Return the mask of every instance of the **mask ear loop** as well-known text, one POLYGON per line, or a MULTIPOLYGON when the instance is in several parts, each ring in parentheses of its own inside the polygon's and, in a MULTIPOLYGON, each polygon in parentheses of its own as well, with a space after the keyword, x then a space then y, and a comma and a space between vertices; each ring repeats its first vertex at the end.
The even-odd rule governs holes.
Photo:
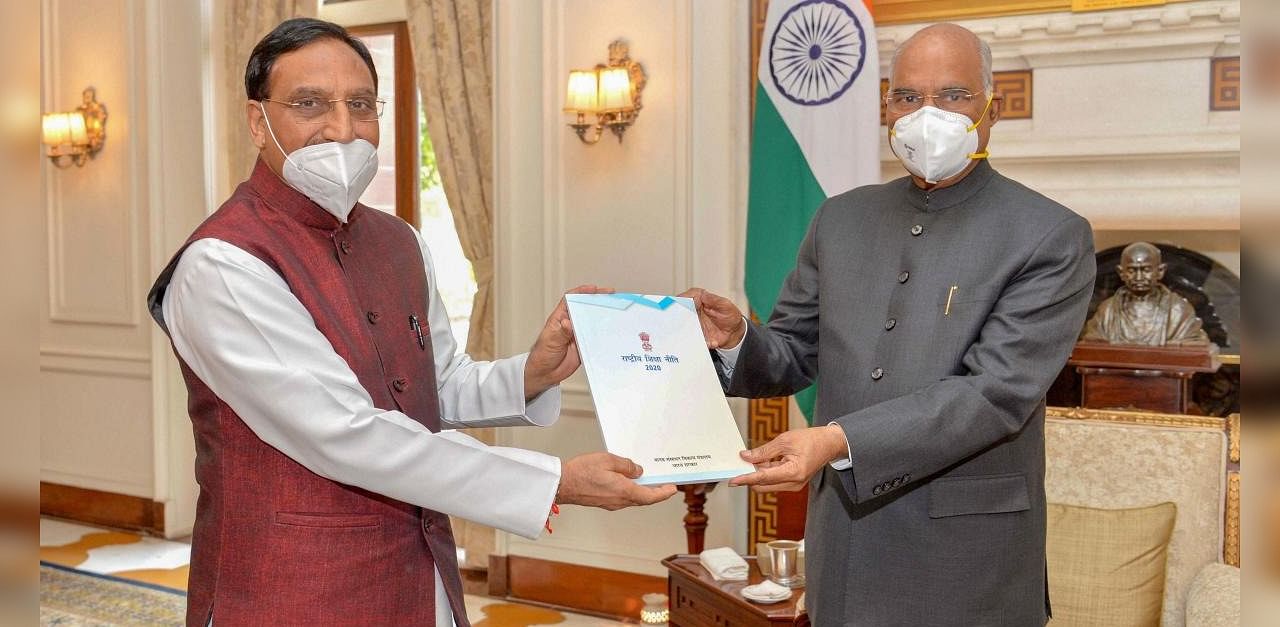
POLYGON ((301 169, 299 165, 293 162, 288 152, 284 151, 282 146, 279 142, 275 135, 268 116, 265 107, 261 101, 258 102, 259 107, 263 114, 264 120, 268 128, 269 134, 275 144, 287 161, 288 161, 301 169))
MULTIPOLYGON (((994 98, 994 94, 989 98, 987 103, 982 112, 977 120, 967 128, 967 132, 972 132, 978 128, 986 117, 994 98)), ((981 152, 971 153, 969 156, 970 159, 985 159, 989 157, 991 151, 987 150, 981 152)))

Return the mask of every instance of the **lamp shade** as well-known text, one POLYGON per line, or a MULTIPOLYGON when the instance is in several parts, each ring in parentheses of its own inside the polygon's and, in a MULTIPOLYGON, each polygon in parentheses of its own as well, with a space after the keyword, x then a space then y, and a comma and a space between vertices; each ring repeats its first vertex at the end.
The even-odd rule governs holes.
POLYGON ((89 144, 86 128, 86 121, 84 115, 78 111, 67 113, 69 136, 70 141, 73 145, 82 146, 89 144))
POLYGON ((567 87, 565 111, 585 113, 595 112, 597 108, 597 76, 595 71, 589 70, 574 70, 570 72, 567 87))
POLYGON ((600 70, 599 86, 600 92, 599 100, 601 111, 617 111, 632 108, 632 99, 629 73, 627 69, 622 67, 612 67, 600 70))
MULTIPOLYGON (((47 113, 42 116, 42 135, 43 143, 49 146, 56 146, 71 143, 70 115, 66 113, 47 113)), ((80 122, 83 126, 83 117, 80 122)))

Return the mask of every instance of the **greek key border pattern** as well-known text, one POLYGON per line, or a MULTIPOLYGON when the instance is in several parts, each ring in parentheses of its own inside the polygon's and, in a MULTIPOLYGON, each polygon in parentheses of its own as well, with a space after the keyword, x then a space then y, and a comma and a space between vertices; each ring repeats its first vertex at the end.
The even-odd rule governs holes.
MULTIPOLYGON (((749 403, 748 433, 751 440, 750 446, 771 440, 789 428, 789 399, 785 397, 778 398, 752 399, 749 403)), ((778 503, 776 493, 762 494, 750 492, 748 507, 748 553, 754 553, 754 548, 758 542, 766 542, 777 538, 778 503)))

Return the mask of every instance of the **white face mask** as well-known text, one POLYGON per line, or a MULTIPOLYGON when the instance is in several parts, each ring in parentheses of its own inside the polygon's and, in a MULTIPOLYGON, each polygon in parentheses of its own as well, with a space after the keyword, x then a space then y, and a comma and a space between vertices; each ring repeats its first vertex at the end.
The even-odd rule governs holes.
MULTIPOLYGON (((349 143, 330 142, 305 146, 291 153, 285 153, 286 161, 282 175, 287 183, 345 223, 351 210, 376 174, 378 167, 376 147, 365 139, 357 139, 349 143)), ((285 152, 275 136, 263 106, 259 102, 271 137, 281 152, 285 152)))
POLYGON ((890 132, 890 144, 893 152, 910 172, 931 184, 953 177, 963 171, 972 159, 982 159, 988 156, 988 152, 977 153, 979 139, 976 130, 986 113, 986 108, 978 122, 973 122, 964 114, 946 111, 932 106, 925 106, 920 109, 897 120, 890 132))

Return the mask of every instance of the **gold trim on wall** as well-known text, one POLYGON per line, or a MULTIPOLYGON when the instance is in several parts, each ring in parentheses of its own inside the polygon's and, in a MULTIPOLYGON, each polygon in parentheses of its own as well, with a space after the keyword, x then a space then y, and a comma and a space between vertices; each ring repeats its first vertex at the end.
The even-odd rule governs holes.
MULTIPOLYGON (((882 25, 917 22, 927 22, 1061 11, 1072 11, 1072 0, 875 0, 872 11, 877 25, 882 25)), ((1169 4, 1188 0, 1168 0, 1169 4)))
POLYGON ((1222 430, 1226 429, 1226 420, 1219 417, 1137 411, 1088 409, 1076 407, 1071 408, 1051 406, 1046 408, 1046 418, 1052 418, 1082 420, 1096 420, 1148 426, 1190 427, 1208 428, 1222 430))
POLYGON ((1240 567, 1240 544, 1241 540, 1240 521, 1240 472, 1229 472, 1227 479, 1227 495, 1223 558, 1225 563, 1236 567, 1240 567))

